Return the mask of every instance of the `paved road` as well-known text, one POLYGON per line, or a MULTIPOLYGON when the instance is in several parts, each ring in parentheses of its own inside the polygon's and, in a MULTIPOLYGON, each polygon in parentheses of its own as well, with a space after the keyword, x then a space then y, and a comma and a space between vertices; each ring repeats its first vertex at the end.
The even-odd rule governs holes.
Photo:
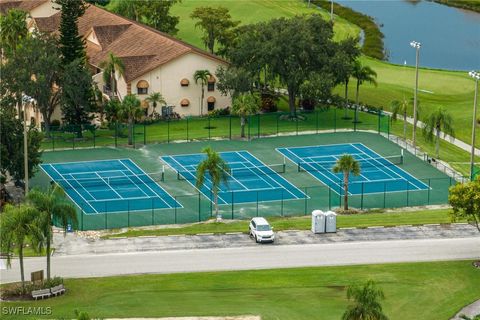
MULTIPOLYGON (((148 273, 165 273, 211 271, 260 269, 314 266, 365 264, 425 261, 472 259, 480 259, 480 236, 470 238, 399 240, 358 242, 349 242, 322 244, 288 245, 276 246, 268 245, 248 247, 138 252, 133 252, 109 254, 97 254, 54 256, 52 260, 53 274, 65 277, 88 277, 148 273)), ((2 270, 0 274, 2 282, 10 282, 19 280, 18 262, 13 260, 12 269, 2 270)), ((27 276, 31 271, 45 268, 45 258, 28 258, 25 262, 27 276)))

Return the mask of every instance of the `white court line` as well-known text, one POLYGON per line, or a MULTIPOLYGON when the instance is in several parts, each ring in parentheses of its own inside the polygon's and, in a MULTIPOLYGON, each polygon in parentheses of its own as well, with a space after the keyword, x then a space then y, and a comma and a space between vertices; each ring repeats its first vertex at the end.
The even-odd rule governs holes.
MULTIPOLYGON (((91 198, 95 200, 96 198, 93 194, 84 187, 80 182, 80 180, 79 180, 74 177, 73 177, 72 173, 67 173, 69 174, 61 174, 62 178, 63 179, 68 181, 69 180, 75 180, 80 187, 81 188, 73 188, 76 190, 83 189, 91 198), (70 176, 70 178, 65 178, 66 176, 70 176)), ((59 174, 58 170, 56 170, 59 174)), ((67 183, 70 184, 71 186, 71 183, 67 183)), ((108 190, 107 188, 106 191, 108 190)))
MULTIPOLYGON (((150 181, 161 189, 165 194, 171 198, 176 202, 178 202, 176 200, 157 183, 147 174, 138 166, 131 159, 127 159, 127 160, 118 160, 126 169, 134 174, 135 174, 132 170, 125 165, 122 161, 128 161, 147 177, 150 181)), ((157 195, 160 200, 168 206, 168 208, 172 208, 162 197, 162 196, 152 189, 145 183, 142 180, 143 185, 150 189, 153 193, 157 195)), ((137 184, 135 183, 129 178, 136 186, 137 184)), ((145 191, 144 194, 146 194, 145 191)))
MULTIPOLYGON (((68 180, 64 179, 72 188, 87 204, 89 206, 97 213, 98 213, 98 211, 79 193, 76 188, 73 187, 68 180)), ((63 175, 51 164, 49 164, 51 168, 57 172, 60 176, 61 177, 63 178, 63 175)), ((52 178, 54 181, 56 180, 52 178)))
MULTIPOLYGON (((210 202, 213 202, 213 199, 211 197, 213 193, 211 188, 204 184, 204 185, 210 192, 210 196, 206 195, 202 190, 201 188, 197 188, 197 186, 195 185, 188 179, 178 170, 171 166, 168 162, 164 161, 170 167, 175 171, 186 178, 186 181, 192 186, 205 196, 210 202)), ((185 166, 184 166, 175 159, 175 156, 163 156, 162 159, 163 161, 163 158, 170 158, 180 166, 180 168, 186 169, 185 166)), ((190 171, 186 170, 182 172, 188 172, 191 176, 195 177, 194 178, 196 182, 196 177, 190 171)), ((229 203, 219 196, 218 197, 223 203, 224 204, 229 204, 229 203)))
MULTIPOLYGON (((259 175, 259 174, 255 172, 250 168, 244 165, 244 168, 241 169, 247 169, 254 174, 257 178, 258 179, 263 181, 267 184, 272 188, 275 188, 275 186, 273 185, 265 179, 259 175)), ((249 164, 253 165, 253 163, 249 161, 239 153, 237 151, 237 155, 241 157, 249 163, 249 164)), ((278 185, 278 183, 275 184, 278 185)), ((258 166, 257 168, 259 168, 258 166)))
MULTIPOLYGON (((302 194, 305 196, 307 196, 307 195, 291 183, 283 177, 271 169, 270 170, 274 173, 275 173, 278 178, 283 181, 289 186, 290 186, 296 190, 297 190, 302 194)), ((296 199, 303 199, 306 197, 298 197, 289 190, 279 183, 278 181, 274 180, 276 184, 290 192, 296 199)), ((239 152, 245 152, 250 156, 259 162, 263 164, 263 162, 248 151, 243 150, 239 152)), ((241 156, 244 158, 246 157, 241 156)), ((251 162, 250 162, 250 163, 254 164, 251 162)))
MULTIPOLYGON (((409 183, 407 184, 412 184, 409 180, 405 179, 405 177, 394 171, 392 169, 385 166, 382 166, 385 168, 394 173, 395 173, 395 175, 404 179, 409 183)), ((377 153, 371 149, 361 144, 361 145, 374 154, 379 156, 379 158, 381 157, 385 160, 393 164, 394 165, 394 164, 377 153)), ((397 166, 395 166, 397 168, 402 172, 406 174, 417 181, 418 181, 421 183, 423 183, 416 178, 397 166)), ((355 149, 362 151, 358 147, 353 144, 351 144, 355 149)), ((417 190, 421 190, 422 189, 415 185, 414 185, 417 190)), ((381 163, 377 160, 374 160, 379 163, 381 163)), ((407 185, 407 189, 408 191, 408 187, 407 185)))
POLYGON ((110 190, 117 194, 120 198, 121 199, 125 199, 117 192, 116 191, 116 190, 112 188, 112 186, 108 183, 96 172, 94 173, 107 185, 110 190))

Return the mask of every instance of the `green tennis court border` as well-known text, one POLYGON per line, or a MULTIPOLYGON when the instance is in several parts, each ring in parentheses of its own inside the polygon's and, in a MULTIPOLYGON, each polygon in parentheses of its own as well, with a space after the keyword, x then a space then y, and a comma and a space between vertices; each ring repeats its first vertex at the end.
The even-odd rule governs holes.
MULTIPOLYGON (((105 159, 130 158, 146 172, 157 172, 163 169, 159 157, 163 155, 198 153, 206 146, 210 146, 217 151, 226 151, 247 150, 268 165, 283 162, 283 157, 274 150, 279 147, 361 142, 382 156, 398 155, 401 151, 400 147, 377 133, 363 132, 358 131, 299 135, 293 135, 255 139, 251 141, 234 140, 202 141, 185 143, 151 144, 138 149, 128 148, 99 148, 88 150, 72 150, 49 152, 43 152, 43 162, 58 162, 105 159)), ((163 188, 185 207, 157 210, 153 209, 137 212, 106 214, 101 213, 94 216, 88 216, 78 212, 79 230, 106 229, 163 224, 177 224, 203 221, 212 217, 213 207, 210 201, 186 182, 177 180, 176 172, 166 169, 164 182, 159 182, 163 188)), ((245 219, 256 216, 294 216, 310 214, 313 209, 331 209, 342 205, 344 199, 306 173, 299 173, 295 165, 287 162, 284 177, 306 194, 305 199, 291 200, 281 200, 269 203, 235 204, 221 206, 220 211, 225 219, 245 219)), ((378 208, 391 208, 413 206, 419 206, 448 203, 448 190, 456 181, 410 153, 405 152, 405 162, 401 167, 429 186, 429 190, 357 195, 349 197, 350 206, 359 209, 378 208)), ((39 171, 32 181, 32 185, 45 188, 49 186, 49 179, 39 171)))

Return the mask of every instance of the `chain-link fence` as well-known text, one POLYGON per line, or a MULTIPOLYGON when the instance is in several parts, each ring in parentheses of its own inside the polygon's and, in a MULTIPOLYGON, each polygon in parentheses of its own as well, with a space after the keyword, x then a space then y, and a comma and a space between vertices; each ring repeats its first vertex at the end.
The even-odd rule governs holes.
POLYGON ((353 121, 355 111, 351 109, 341 109, 332 107, 308 112, 302 111, 292 118, 290 114, 281 112, 256 114, 247 117, 242 130, 241 119, 234 115, 195 117, 188 117, 181 119, 151 120, 147 119, 140 123, 136 123, 131 127, 119 122, 113 122, 104 126, 97 126, 92 124, 51 126, 41 146, 43 150, 59 150, 108 146, 130 146, 134 147, 154 143, 169 143, 175 141, 186 141, 220 139, 238 139, 243 137, 247 139, 259 138, 265 136, 277 136, 289 134, 297 135, 307 133, 315 133, 329 131, 371 131, 388 134, 390 129, 390 117, 381 111, 367 110, 358 113, 358 121, 353 121))

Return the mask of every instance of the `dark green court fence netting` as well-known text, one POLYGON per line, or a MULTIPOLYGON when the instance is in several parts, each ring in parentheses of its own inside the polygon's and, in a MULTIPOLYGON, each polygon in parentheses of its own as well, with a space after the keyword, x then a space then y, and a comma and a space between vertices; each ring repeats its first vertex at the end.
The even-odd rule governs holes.
POLYGON ((480 165, 474 165, 473 168, 473 174, 471 178, 472 181, 479 177, 480 177, 480 165))
MULTIPOLYGON (((147 121, 142 123, 136 123, 131 130, 133 134, 129 135, 129 128, 126 124, 115 122, 103 127, 99 127, 91 124, 75 126, 71 125, 52 126, 41 146, 42 150, 59 150, 83 148, 93 148, 107 146, 139 146, 154 143, 168 143, 176 141, 210 140, 214 138, 233 139, 241 138, 242 131, 240 118, 233 115, 222 116, 188 117, 183 119, 147 121)), ((247 117, 244 129, 244 136, 249 139, 258 138, 264 136, 277 136, 286 134, 315 133, 322 131, 374 131, 380 133, 389 133, 390 117, 381 111, 359 112, 359 121, 353 121, 354 115, 354 110, 348 109, 340 109, 331 107, 308 112, 298 112, 297 117, 293 118, 287 113, 282 112, 259 114, 247 117)))
MULTIPOLYGON (((80 211, 78 215, 78 230, 113 229, 127 227, 132 227, 167 224, 179 224, 205 221, 215 216, 215 209, 213 204, 201 193, 187 195, 175 196, 175 198, 183 207, 167 209, 154 209, 152 204, 152 209, 141 211, 130 211, 115 213, 86 214, 80 211)), ((343 206, 344 200, 342 196, 325 186, 300 187, 306 196, 302 199, 288 200, 281 197, 279 201, 244 203, 238 204, 220 205, 219 212, 226 219, 246 219, 259 216, 267 217, 280 216, 286 217, 291 216, 309 215, 315 209, 328 210, 343 206)), ((391 208, 411 206, 421 206, 447 203, 448 197, 448 188, 456 182, 452 179, 446 178, 420 180, 431 187, 423 191, 412 190, 397 192, 383 192, 372 194, 364 194, 349 196, 349 207, 358 209, 379 208, 391 208)), ((108 213, 108 202, 104 211, 108 213)))

